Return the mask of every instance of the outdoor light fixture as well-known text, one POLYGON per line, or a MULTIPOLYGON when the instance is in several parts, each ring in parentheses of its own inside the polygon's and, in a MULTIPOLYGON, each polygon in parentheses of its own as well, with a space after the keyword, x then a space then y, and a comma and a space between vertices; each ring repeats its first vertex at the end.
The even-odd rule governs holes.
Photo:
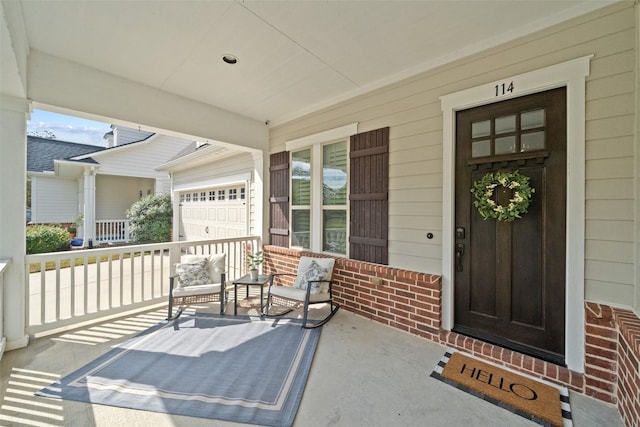
POLYGON ((230 54, 226 54, 222 56, 222 59, 225 63, 230 64, 235 64, 238 62, 238 58, 235 56, 230 54))

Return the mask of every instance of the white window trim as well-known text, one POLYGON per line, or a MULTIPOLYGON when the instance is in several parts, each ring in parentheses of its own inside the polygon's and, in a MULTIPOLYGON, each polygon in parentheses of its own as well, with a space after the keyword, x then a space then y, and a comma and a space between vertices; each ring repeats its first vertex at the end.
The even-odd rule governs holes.
MULTIPOLYGON (((310 246, 309 250, 318 253, 331 253, 322 250, 322 214, 325 209, 322 203, 323 198, 322 187, 322 159, 324 146, 344 141, 346 140, 347 148, 347 152, 349 152, 349 137, 355 133, 344 134, 340 130, 340 137, 332 140, 316 139, 314 134, 314 138, 305 139, 305 143, 298 145, 300 140, 289 141, 295 143, 290 146, 297 147, 289 151, 289 145, 286 146, 289 153, 289 164, 292 164, 292 153, 308 149, 310 149, 311 178, 311 204, 309 205, 310 215, 310 246)), ((345 207, 347 214, 346 229, 347 237, 349 234, 349 204, 348 200, 345 207)), ((344 256, 348 258, 349 254, 349 245, 347 244, 345 248, 345 254, 334 254, 344 256)), ((289 242, 290 247, 296 247, 291 242, 293 230, 290 231, 289 242)), ((347 161, 347 176, 350 177, 350 165, 347 161)), ((338 133, 330 131, 327 133, 323 132, 324 135, 335 135, 338 133)), ((289 199, 292 200, 292 186, 290 186, 289 195, 289 199)), ((290 218, 292 218, 293 204, 290 204, 290 218)), ((351 130, 347 132, 357 132, 357 130, 351 130)), ((291 182, 291 175, 288 180, 291 182)))
POLYGON ((585 341, 584 336, 584 283, 585 159, 585 81, 590 72, 590 62, 593 54, 559 64, 492 82, 441 97, 441 108, 443 112, 443 198, 442 287, 443 291, 442 308, 442 328, 449 330, 454 326, 454 283, 453 240, 455 196, 455 112, 461 110, 565 86, 567 90, 567 170, 566 255, 565 341, 566 363, 568 368, 580 373, 584 372, 585 341), (496 86, 513 82, 516 90, 506 95, 496 97, 496 86))
POLYGON ((356 122, 336 128, 313 134, 303 137, 285 142, 285 150, 290 152, 293 151, 298 151, 307 148, 316 144, 323 144, 331 141, 335 141, 347 138, 358 133, 358 123, 356 122))

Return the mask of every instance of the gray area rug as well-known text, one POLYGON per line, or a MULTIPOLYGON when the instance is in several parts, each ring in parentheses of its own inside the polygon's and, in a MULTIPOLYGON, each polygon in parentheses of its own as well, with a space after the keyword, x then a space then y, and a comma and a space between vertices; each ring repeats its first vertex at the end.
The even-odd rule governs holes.
POLYGON ((155 326, 126 342, 66 377, 36 393, 40 396, 73 400, 135 409, 269 426, 289 426, 293 423, 304 389, 321 329, 301 329, 299 320, 291 319, 264 319, 242 316, 233 317, 204 314, 184 315, 175 321, 155 326))

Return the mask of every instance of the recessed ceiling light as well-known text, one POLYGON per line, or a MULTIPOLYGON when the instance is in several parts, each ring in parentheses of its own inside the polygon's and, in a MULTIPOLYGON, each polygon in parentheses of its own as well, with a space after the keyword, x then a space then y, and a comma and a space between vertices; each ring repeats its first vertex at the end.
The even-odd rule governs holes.
POLYGON ((222 59, 225 63, 230 64, 235 64, 238 62, 238 58, 235 56, 230 54, 226 54, 222 56, 222 59))

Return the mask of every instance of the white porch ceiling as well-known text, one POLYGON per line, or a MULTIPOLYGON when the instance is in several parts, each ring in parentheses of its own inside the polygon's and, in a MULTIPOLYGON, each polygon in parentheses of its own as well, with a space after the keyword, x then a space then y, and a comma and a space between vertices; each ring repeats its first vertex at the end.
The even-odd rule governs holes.
POLYGON ((112 74, 119 77, 262 121, 281 122, 417 73, 610 4, 614 0, 390 1, 218 1, 20 0, 29 48, 112 74), (240 61, 230 66, 220 59, 225 54, 234 54, 240 61))

